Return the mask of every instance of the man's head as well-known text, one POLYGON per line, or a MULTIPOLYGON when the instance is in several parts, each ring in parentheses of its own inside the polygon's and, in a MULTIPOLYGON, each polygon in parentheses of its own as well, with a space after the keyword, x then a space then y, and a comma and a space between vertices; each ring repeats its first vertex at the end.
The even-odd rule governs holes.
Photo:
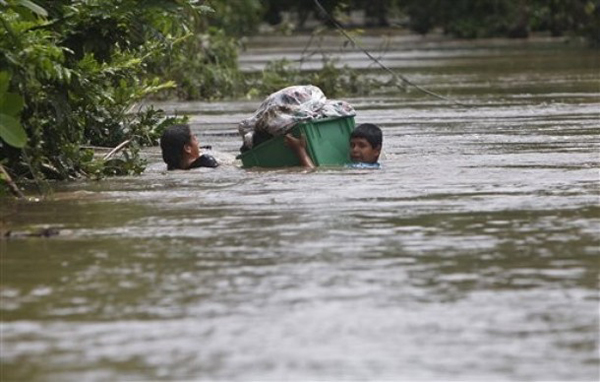
POLYGON ((181 169, 187 169, 191 163, 199 157, 199 151, 198 142, 195 136, 191 134, 189 125, 183 124, 171 126, 164 131, 161 137, 160 143, 162 151, 162 156, 164 161, 167 165, 168 170, 181 169))
POLYGON ((350 141, 350 157, 353 162, 374 163, 378 161, 382 146, 382 132, 380 128, 373 124, 366 123, 357 126, 351 134, 350 141))

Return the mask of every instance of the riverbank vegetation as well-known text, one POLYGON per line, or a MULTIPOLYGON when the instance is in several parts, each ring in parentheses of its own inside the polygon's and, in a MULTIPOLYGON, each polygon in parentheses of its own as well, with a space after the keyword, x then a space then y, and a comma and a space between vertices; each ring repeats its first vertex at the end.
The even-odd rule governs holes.
POLYGON ((12 94, 8 105, 3 105, 1 124, 2 148, 0 160, 9 171, 2 176, 9 183, 9 176, 21 179, 33 179, 40 185, 43 179, 69 179, 81 176, 95 177, 139 173, 145 165, 138 156, 140 146, 156 143, 162 128, 176 119, 154 109, 134 110, 137 101, 164 89, 175 87, 175 83, 148 71, 149 64, 162 59, 164 52, 175 48, 179 42, 190 36, 195 21, 209 9, 192 0, 139 2, 130 0, 74 1, 61 0, 43 1, 14 0, 0 3, 0 90, 12 94), (118 155, 95 156, 93 147, 114 147, 119 145, 123 148, 118 155))
MULTIPOLYGON (((270 24, 277 33, 287 33, 307 27, 309 20, 319 25, 312 35, 322 34, 329 22, 326 16, 316 11, 313 1, 269 0, 0 0, 0 166, 0 184, 11 185, 10 178, 34 180, 39 187, 47 179, 67 179, 141 173, 145 166, 138 153, 143 145, 155 145, 165 126, 183 119, 152 108, 137 109, 136 104, 147 97, 209 100, 245 97, 262 97, 282 87, 301 82, 316 84, 332 97, 347 94, 366 94, 381 83, 324 56, 322 69, 302 72, 290 61, 274 61, 262 72, 249 75, 240 73, 237 61, 246 37, 258 32, 261 25, 270 24), (100 148, 119 148, 99 156, 100 148)), ((587 0, 489 0, 473 3, 466 0, 447 2, 436 0, 320 0, 325 9, 349 27, 378 26, 405 28, 424 34, 435 30, 460 38, 493 37, 525 37, 532 32, 545 31, 553 35, 585 36, 593 44, 599 44, 600 4, 587 0), (349 25, 353 11, 362 11, 362 25, 349 25)))
MULTIPOLYGON (((356 10, 364 15, 359 26, 394 27, 402 27, 421 34, 439 31, 450 36, 461 38, 495 37, 524 38, 535 32, 546 32, 554 36, 582 36, 594 45, 600 44, 600 3, 595 0, 463 0, 446 1, 442 0, 319 0, 324 8, 342 20, 356 10)), ((307 1, 283 0, 266 0, 265 20, 273 24, 282 23, 291 16, 297 27, 303 28, 311 16, 326 21, 324 16, 316 13, 313 0, 307 1)))

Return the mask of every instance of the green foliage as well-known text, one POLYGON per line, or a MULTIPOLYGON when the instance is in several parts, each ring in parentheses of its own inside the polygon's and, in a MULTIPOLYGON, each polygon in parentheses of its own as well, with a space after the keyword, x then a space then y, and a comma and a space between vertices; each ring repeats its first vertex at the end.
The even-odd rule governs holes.
POLYGON ((0 139, 12 146, 18 148, 23 148, 27 141, 27 135, 19 120, 19 116, 24 106, 22 97, 17 94, 8 92, 10 78, 8 72, 0 72, 0 139))
POLYGON ((337 60, 332 60, 324 59, 322 68, 320 70, 310 73, 308 82, 322 89, 325 94, 329 97, 337 97, 351 95, 367 95, 375 88, 382 86, 384 84, 378 82, 374 79, 365 74, 361 74, 357 71, 345 65, 339 66, 337 60))
POLYGON ((519 0, 482 0, 478 1, 458 0, 450 2, 439 0, 405 0, 404 9, 409 17, 409 25, 411 29, 419 33, 425 34, 437 27, 443 28, 444 32, 460 38, 495 37, 527 37, 531 31, 548 31, 554 36, 560 36, 569 33, 586 37, 593 44, 597 43, 600 38, 600 3, 596 0, 535 0, 531 1, 519 0))
POLYGON ((553 36, 559 36, 569 33, 575 33, 589 38, 592 43, 597 43, 600 38, 600 2, 591 0, 556 0, 548 1, 536 0, 530 6, 530 17, 531 25, 533 30, 549 30, 553 36))
POLYGON ((175 82, 162 80, 148 73, 148 62, 161 55, 175 43, 188 34, 199 13, 205 10, 194 0, 154 0, 141 3, 133 0, 37 1, 12 0, 0 6, 0 67, 5 68, 11 76, 9 82, 5 78, 3 88, 16 96, 3 97, 3 116, 10 110, 13 118, 18 116, 19 105, 24 105, 19 119, 28 137, 27 144, 19 149, 15 141, 16 126, 2 117, 2 139, 16 147, 2 146, 0 158, 14 175, 30 177, 37 180, 45 178, 66 179, 82 175, 101 175, 139 173, 144 166, 138 155, 140 146, 155 143, 163 123, 170 122, 161 111, 148 110, 133 113, 132 106, 149 95, 175 86, 175 82), (119 158, 104 160, 95 157, 90 150, 82 149, 85 145, 113 147, 126 140, 130 142, 119 154, 119 158), (13 131, 12 137, 4 132, 13 131))
POLYGON ((284 59, 283 60, 273 61, 268 63, 249 91, 250 96, 265 96, 285 87, 300 83, 308 83, 305 81, 300 81, 301 72, 295 67, 293 65, 291 61, 284 59))
POLYGON ((208 24, 224 32, 226 35, 239 37, 246 36, 256 33, 259 25, 262 20, 264 11, 264 7, 261 0, 211 0, 207 3, 214 9, 214 13, 210 14, 208 20, 208 24))
POLYGON ((373 89, 385 85, 376 80, 345 65, 340 67, 337 61, 324 57, 322 67, 318 70, 304 72, 299 70, 296 64, 286 59, 270 62, 257 77, 249 79, 247 93, 248 97, 262 97, 288 86, 303 84, 311 84, 318 87, 329 97, 335 97, 353 95, 368 95, 373 89))
POLYGON ((595 3, 591 1, 587 1, 583 8, 583 15, 582 19, 587 21, 582 21, 579 18, 580 23, 578 27, 578 33, 583 36, 587 38, 591 45, 595 47, 600 47, 600 4, 597 0, 595 3))
MULTIPOLYGON (((390 15, 405 14, 408 18, 407 26, 416 33, 426 34, 440 27, 445 33, 461 38, 496 37, 527 37, 531 31, 548 31, 554 36, 569 34, 586 37, 592 44, 598 44, 600 39, 600 2, 596 0, 457 0, 450 1, 443 0, 319 0, 326 10, 343 22, 348 10, 364 10, 366 18, 365 26, 390 26, 390 15)), ((313 0, 300 1, 292 0, 264 0, 264 21, 273 25, 283 23, 282 12, 290 12, 295 15, 301 28, 310 15, 325 21, 323 16, 316 12, 313 0)))
POLYGON ((211 100, 235 96, 243 93, 244 85, 242 74, 238 68, 238 51, 239 47, 236 39, 226 35, 223 31, 210 27, 207 32, 189 36, 175 47, 160 57, 156 57, 149 66, 150 71, 159 75, 163 78, 170 79, 177 83, 177 88, 170 92, 162 94, 169 96, 175 96, 180 99, 204 99, 211 100))
POLYGON ((438 0, 426 0, 422 1, 408 0, 405 10, 410 18, 409 27, 419 33, 425 34, 437 27, 442 27, 446 33, 462 38, 470 38, 500 36, 508 36, 512 33, 516 33, 519 28, 527 28, 523 23, 525 13, 524 2, 520 0, 483 0, 475 2, 460 0, 451 3, 438 0))

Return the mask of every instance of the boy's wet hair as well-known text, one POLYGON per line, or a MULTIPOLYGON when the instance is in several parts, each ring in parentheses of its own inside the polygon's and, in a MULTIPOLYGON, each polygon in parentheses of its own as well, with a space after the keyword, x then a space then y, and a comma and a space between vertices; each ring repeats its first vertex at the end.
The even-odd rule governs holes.
POLYGON ((189 125, 185 124, 172 125, 164 131, 161 137, 160 142, 163 160, 167 165, 167 169, 170 170, 180 169, 183 158, 184 146, 191 142, 191 131, 189 125))
POLYGON ((370 143, 373 148, 382 148, 382 133, 381 129, 377 126, 373 124, 367 123, 359 125, 352 131, 350 138, 364 138, 370 143))

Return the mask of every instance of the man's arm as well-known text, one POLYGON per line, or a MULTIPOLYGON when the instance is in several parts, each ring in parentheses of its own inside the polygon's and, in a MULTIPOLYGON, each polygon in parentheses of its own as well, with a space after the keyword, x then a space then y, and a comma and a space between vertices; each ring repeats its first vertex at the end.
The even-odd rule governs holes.
POLYGON ((306 142, 304 137, 298 138, 293 137, 291 134, 286 134, 284 137, 284 141, 286 145, 292 149, 297 156, 302 166, 307 168, 314 169, 315 166, 311 159, 306 150, 306 142))

